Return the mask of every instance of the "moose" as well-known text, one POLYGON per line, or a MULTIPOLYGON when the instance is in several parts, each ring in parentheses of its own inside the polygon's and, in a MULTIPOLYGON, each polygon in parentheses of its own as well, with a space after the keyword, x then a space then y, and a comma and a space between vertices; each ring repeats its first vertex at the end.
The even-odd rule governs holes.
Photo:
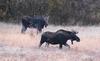
POLYGON ((26 33, 24 32, 28 29, 26 28, 36 28, 38 30, 37 33, 42 32, 42 30, 43 28, 48 26, 48 25, 45 19, 41 16, 32 16, 34 17, 30 16, 27 16, 22 18, 22 23, 21 21, 22 25, 21 33, 26 33))
POLYGON ((49 44, 53 44, 54 45, 59 44, 59 47, 61 50, 63 45, 66 46, 70 48, 70 47, 67 43, 68 40, 71 40, 72 45, 74 40, 75 41, 80 42, 80 38, 76 35, 78 32, 72 31, 68 31, 61 29, 59 30, 58 30, 55 32, 53 32, 47 31, 42 34, 39 46, 40 48, 42 44, 46 42, 46 43, 49 47, 49 44))

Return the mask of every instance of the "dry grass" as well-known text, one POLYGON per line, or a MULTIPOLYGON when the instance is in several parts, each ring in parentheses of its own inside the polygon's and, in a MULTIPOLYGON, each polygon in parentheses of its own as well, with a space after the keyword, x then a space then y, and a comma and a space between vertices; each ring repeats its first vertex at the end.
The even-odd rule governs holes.
POLYGON ((79 42, 74 42, 74 45, 71 45, 69 40, 68 44, 70 44, 71 48, 72 49, 69 49, 65 47, 64 46, 62 50, 58 49, 58 45, 56 46, 51 45, 49 46, 51 47, 47 48, 44 46, 43 46, 40 48, 38 48, 39 41, 41 36, 41 34, 37 35, 36 35, 34 30, 34 34, 32 37, 30 34, 31 29, 27 29, 29 30, 25 33, 27 34, 21 34, 20 31, 21 27, 20 25, 8 24, 4 23, 0 23, 0 61, 100 61, 100 40, 99 42, 100 38, 100 28, 99 26, 85 27, 73 26, 75 27, 71 26, 67 26, 69 27, 65 26, 66 27, 59 26, 47 26, 49 27, 43 30, 44 31, 57 31, 55 30, 60 29, 62 28, 68 30, 74 29, 75 30, 79 32, 78 36, 80 37, 81 41, 81 42, 77 43, 79 42))

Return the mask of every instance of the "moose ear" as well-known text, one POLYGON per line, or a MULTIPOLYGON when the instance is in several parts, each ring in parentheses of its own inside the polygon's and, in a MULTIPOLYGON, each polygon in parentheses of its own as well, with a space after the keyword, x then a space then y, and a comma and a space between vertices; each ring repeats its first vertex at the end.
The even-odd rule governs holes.
POLYGON ((78 34, 78 32, 72 29, 72 31, 74 34, 78 34))
POLYGON ((76 31, 75 34, 76 34, 80 33, 76 31))
POLYGON ((74 34, 78 34, 78 32, 77 31, 73 31, 74 34))

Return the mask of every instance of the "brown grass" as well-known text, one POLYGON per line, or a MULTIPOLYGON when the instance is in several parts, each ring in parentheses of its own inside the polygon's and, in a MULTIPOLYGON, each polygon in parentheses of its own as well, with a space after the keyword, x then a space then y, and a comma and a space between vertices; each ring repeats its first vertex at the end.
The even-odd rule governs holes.
POLYGON ((53 26, 51 25, 44 29, 43 32, 46 31, 57 31, 55 30, 59 29, 63 28, 61 29, 71 30, 73 29, 79 32, 78 36, 80 37, 81 41, 81 42, 77 43, 79 42, 74 42, 74 46, 73 44, 72 46, 69 40, 68 43, 71 47, 71 49, 69 49, 65 47, 64 46, 62 50, 58 49, 58 45, 50 45, 50 47, 46 48, 44 45, 40 48, 38 48, 39 43, 41 36, 41 34, 37 35, 36 36, 35 30, 33 36, 30 35, 30 31, 34 31, 32 29, 28 29, 26 33, 25 34, 21 34, 20 31, 21 27, 20 25, 8 24, 4 23, 0 23, 0 61, 100 61, 100 40, 99 42, 100 38, 100 27, 98 26, 84 27, 76 26, 72 27, 74 26, 67 26, 69 27, 65 26, 66 27, 60 26, 53 26))

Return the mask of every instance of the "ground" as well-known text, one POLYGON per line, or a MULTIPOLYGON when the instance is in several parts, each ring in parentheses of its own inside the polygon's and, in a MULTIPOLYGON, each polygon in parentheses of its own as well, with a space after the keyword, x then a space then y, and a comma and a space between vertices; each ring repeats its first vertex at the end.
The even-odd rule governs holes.
POLYGON ((73 44, 72 46, 69 40, 68 43, 71 47, 70 49, 66 47, 63 47, 63 49, 59 49, 58 45, 50 45, 47 49, 47 46, 46 48, 44 43, 40 49, 38 46, 40 41, 41 35, 43 33, 38 34, 37 36, 35 28, 34 31, 32 29, 28 29, 25 34, 21 34, 20 32, 21 28, 21 25, 11 24, 4 23, 0 23, 0 61, 100 61, 100 26, 83 26, 85 27, 81 26, 56 26, 50 25, 42 31, 44 32, 47 31, 51 31, 53 32, 59 29, 74 30, 80 32, 77 35, 81 38, 80 42, 74 42, 74 46, 73 44), (29 32, 32 31, 35 33, 33 35, 29 32))

